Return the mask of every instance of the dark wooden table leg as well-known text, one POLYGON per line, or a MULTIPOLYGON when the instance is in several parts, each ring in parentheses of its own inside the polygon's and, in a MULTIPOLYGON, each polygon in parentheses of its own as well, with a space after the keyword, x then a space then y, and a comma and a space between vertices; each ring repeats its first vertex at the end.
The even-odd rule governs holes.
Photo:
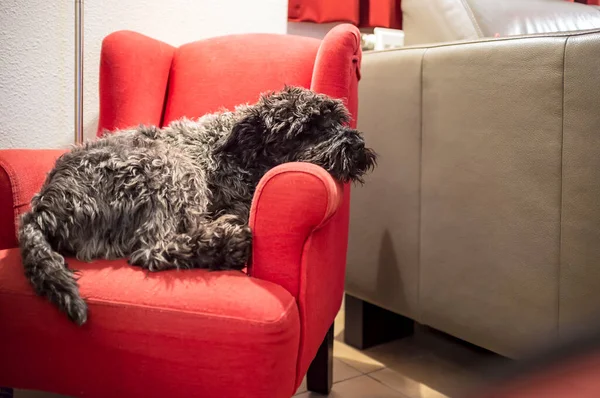
POLYGON ((345 300, 345 327, 344 329, 345 343, 358 349, 366 349, 373 346, 408 336, 413 334, 414 330, 414 321, 408 318, 377 306, 350 295, 346 293, 345 300))
POLYGON ((2 387, 0 387, 0 398, 13 398, 14 392, 12 388, 2 387))
POLYGON ((326 395, 330 393, 332 387, 333 375, 333 353, 334 331, 334 326, 332 325, 329 330, 309 368, 307 374, 307 387, 308 391, 326 395))

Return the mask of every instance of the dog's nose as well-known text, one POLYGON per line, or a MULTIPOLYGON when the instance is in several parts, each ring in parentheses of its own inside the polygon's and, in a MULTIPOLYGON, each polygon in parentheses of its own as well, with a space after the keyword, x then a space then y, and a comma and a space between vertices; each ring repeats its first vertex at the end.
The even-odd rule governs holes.
POLYGON ((356 162, 358 166, 361 171, 365 172, 374 166, 376 161, 376 156, 373 150, 369 148, 367 148, 365 144, 361 142, 360 146, 360 150, 357 151, 356 162))
POLYGON ((365 149, 365 144, 362 140, 357 140, 350 143, 350 150, 353 155, 362 155, 365 149))

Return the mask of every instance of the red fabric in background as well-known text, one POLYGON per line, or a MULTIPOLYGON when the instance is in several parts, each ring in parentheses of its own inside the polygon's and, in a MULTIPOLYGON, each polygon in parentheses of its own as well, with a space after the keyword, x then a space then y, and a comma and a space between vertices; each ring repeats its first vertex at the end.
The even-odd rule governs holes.
MULTIPOLYGON (((397 29, 402 29, 402 17, 401 0, 288 0, 288 20, 294 22, 330 23, 333 22, 345 22, 353 24, 359 27, 381 27, 397 29)), ((590 5, 600 5, 600 0, 587 0, 583 3, 590 5)), ((573 2, 576 0, 565 0, 573 2)))
POLYGON ((318 23, 341 22, 345 22, 358 25, 359 21, 360 0, 288 0, 288 20, 295 22, 313 22, 318 23))
MULTIPOLYGON (((253 199, 251 221, 256 235, 250 274, 206 271, 166 272, 148 275, 120 260, 84 264, 68 258, 71 267, 81 270, 81 291, 90 304, 89 322, 80 330, 43 299, 34 295, 24 276, 17 248, 0 250, 0 348, 4 360, 0 360, 0 385, 56 392, 74 396, 127 398, 161 396, 178 397, 251 397, 288 398, 295 392, 340 307, 343 293, 348 229, 349 187, 339 186, 325 170, 310 164, 291 163, 277 167, 261 181, 261 187, 253 199)), ((358 29, 348 24, 335 27, 322 41, 295 36, 273 35, 245 35, 205 40, 175 48, 137 33, 124 31, 109 35, 103 44, 100 76, 101 110, 99 130, 129 127, 140 123, 161 124, 182 116, 193 118, 218 109, 256 100, 261 91, 281 89, 284 84, 303 86, 334 97, 344 99, 353 115, 357 112, 357 86, 360 64, 360 37, 358 29)), ((3 248, 16 246, 14 223, 4 223, 4 216, 13 220, 39 188, 60 151, 0 150, 0 228, 3 248)))
POLYGON ((382 27, 396 29, 402 29, 402 19, 401 0, 361 0, 360 5, 360 18, 359 27, 382 27))
POLYGON ((590 5, 600 5, 600 0, 586 0, 582 2, 581 1, 571 0, 565 0, 571 2, 576 2, 585 4, 590 5))
POLYGON ((318 23, 345 22, 353 24, 360 27, 384 27, 388 28, 401 29, 402 25, 401 0, 289 0, 288 5, 288 20, 294 22, 309 22, 318 23))

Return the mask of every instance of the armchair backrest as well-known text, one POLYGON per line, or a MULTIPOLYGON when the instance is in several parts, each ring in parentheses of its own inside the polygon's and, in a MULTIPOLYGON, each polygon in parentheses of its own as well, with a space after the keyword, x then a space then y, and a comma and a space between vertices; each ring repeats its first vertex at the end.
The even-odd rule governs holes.
POLYGON ((193 118, 224 108, 231 109, 236 105, 256 101, 262 92, 280 89, 286 84, 305 87, 338 98, 344 98, 352 113, 356 112, 356 95, 360 57, 360 36, 358 30, 349 24, 336 27, 323 41, 300 36, 264 34, 230 35, 193 42, 177 48, 134 32, 120 31, 105 37, 102 48, 100 74, 100 112, 98 135, 104 131, 144 124, 163 125, 181 117, 193 118))
POLYGON ((249 102, 255 102, 261 92, 282 88, 286 84, 309 88, 313 72, 314 64, 320 41, 315 39, 296 36, 254 34, 219 37, 187 44, 175 50, 171 67, 163 124, 184 116, 195 117, 218 110, 223 107, 230 109, 239 104, 249 102))

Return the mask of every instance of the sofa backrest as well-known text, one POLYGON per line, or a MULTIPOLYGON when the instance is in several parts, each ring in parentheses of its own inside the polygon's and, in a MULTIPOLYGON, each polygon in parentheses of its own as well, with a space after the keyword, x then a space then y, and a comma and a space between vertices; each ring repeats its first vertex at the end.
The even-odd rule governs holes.
POLYGON ((593 29, 600 27, 600 9, 594 6, 590 6, 562 0, 402 0, 403 24, 406 45, 413 45, 475 39, 487 37, 503 37, 507 36, 593 29))

